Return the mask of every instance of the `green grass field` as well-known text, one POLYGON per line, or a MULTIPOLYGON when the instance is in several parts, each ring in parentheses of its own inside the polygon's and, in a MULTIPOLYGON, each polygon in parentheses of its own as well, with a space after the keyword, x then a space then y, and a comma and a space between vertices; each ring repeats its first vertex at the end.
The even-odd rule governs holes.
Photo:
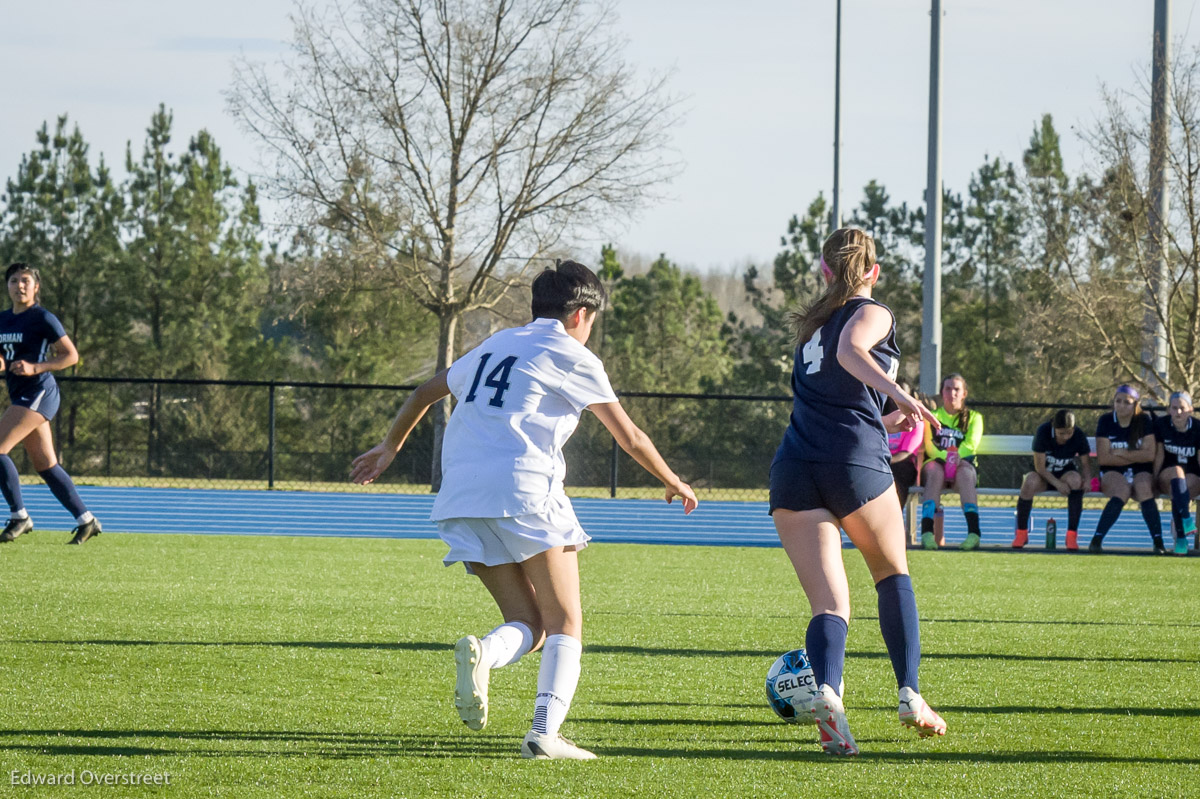
POLYGON ((459 568, 444 569, 438 541, 126 535, 108 534, 80 548, 62 546, 65 536, 39 532, 0 549, 0 593, 6 613, 0 650, 0 747, 6 796, 422 797, 427 796, 735 797, 752 796, 1197 796, 1200 784, 1200 624, 1194 615, 1200 560, 1142 557, 1073 557, 1026 553, 911 553, 923 625, 922 692, 949 722, 949 734, 942 740, 918 740, 896 723, 895 686, 875 621, 874 593, 858 554, 846 552, 858 616, 850 629, 846 705, 863 756, 837 762, 819 753, 814 729, 778 722, 764 702, 762 678, 777 654, 801 644, 807 618, 802 594, 781 550, 597 545, 581 555, 585 622, 584 675, 564 732, 602 757, 591 763, 523 762, 516 751, 530 719, 538 656, 493 673, 491 724, 478 734, 464 728, 451 705, 454 639, 490 629, 498 619, 483 589, 459 568), (85 776, 165 774, 170 786, 82 786, 85 776), (73 788, 11 785, 26 775, 60 775, 75 772, 73 788))

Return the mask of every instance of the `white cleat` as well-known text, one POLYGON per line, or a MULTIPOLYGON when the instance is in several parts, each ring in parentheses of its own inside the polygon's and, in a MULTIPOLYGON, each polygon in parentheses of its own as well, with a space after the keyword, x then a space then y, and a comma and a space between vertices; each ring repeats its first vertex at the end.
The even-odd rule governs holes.
POLYGON ((905 687, 900 689, 899 700, 899 717, 901 724, 915 730, 920 737, 944 736, 947 728, 946 722, 932 709, 922 697, 911 688, 905 687))
POLYGON ((455 657, 457 669, 454 704, 463 722, 472 730, 481 730, 486 726, 488 719, 488 690, 490 667, 484 663, 482 643, 472 634, 459 639, 455 646, 455 657))
POLYGON ((823 683, 813 698, 810 710, 818 727, 821 746, 827 754, 843 756, 855 756, 859 754, 859 750, 850 732, 841 699, 831 686, 823 683))
POLYGON ((595 754, 579 747, 560 734, 552 735, 535 733, 531 731, 524 737, 521 747, 521 756, 526 759, 577 760, 590 760, 598 758, 595 754))

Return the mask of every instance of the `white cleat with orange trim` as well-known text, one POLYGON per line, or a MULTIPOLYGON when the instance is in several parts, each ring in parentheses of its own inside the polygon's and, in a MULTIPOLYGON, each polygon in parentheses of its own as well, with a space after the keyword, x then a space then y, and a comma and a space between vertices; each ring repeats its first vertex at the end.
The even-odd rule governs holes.
POLYGON ((910 687, 900 688, 899 697, 899 717, 901 724, 915 730, 920 737, 944 736, 947 728, 946 722, 931 708, 923 698, 910 687))
POLYGON ((835 690, 827 684, 822 684, 812 700, 810 711, 818 727, 821 746, 827 754, 843 756, 854 756, 859 754, 859 750, 849 729, 841 699, 835 690))

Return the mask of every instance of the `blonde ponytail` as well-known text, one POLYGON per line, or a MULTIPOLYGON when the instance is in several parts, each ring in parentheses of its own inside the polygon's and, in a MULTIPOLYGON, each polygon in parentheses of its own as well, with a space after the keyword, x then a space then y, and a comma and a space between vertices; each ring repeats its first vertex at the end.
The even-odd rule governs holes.
POLYGON ((867 274, 875 263, 876 250, 873 238, 863 231, 855 228, 842 228, 833 232, 825 241, 822 248, 822 259, 833 276, 826 289, 818 298, 801 309, 790 314, 789 319, 796 336, 796 346, 800 346, 809 340, 816 331, 828 321, 834 312, 840 308, 863 287, 867 274))

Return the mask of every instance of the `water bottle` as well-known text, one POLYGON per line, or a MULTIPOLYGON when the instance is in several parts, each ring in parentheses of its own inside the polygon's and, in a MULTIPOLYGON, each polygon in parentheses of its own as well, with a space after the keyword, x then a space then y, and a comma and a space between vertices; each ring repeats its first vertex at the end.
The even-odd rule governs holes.
POLYGON ((947 452, 944 469, 945 480, 949 483, 954 481, 956 474, 959 460, 958 447, 953 444, 947 449, 947 452))
POLYGON ((1047 520, 1045 527, 1045 546, 1047 550, 1055 550, 1057 539, 1056 535, 1057 529, 1055 519, 1052 517, 1047 520))

